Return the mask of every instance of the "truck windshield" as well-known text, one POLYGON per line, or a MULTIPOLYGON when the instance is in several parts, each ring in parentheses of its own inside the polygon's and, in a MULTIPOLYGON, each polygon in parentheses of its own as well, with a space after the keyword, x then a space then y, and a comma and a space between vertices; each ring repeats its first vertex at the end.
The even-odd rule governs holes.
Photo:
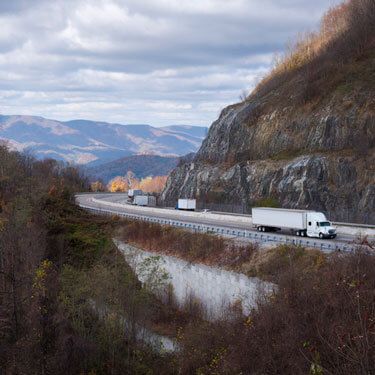
POLYGON ((321 227, 331 226, 330 222, 326 221, 327 222, 320 222, 319 225, 321 227))

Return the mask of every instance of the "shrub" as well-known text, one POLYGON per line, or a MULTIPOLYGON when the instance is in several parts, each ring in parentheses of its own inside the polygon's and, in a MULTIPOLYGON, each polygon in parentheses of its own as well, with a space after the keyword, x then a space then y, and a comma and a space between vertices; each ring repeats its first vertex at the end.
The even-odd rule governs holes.
POLYGON ((254 202, 254 207, 271 207, 276 208, 280 207, 280 204, 277 198, 270 196, 272 197, 268 197, 260 199, 254 202))
MULTIPOLYGON (((228 318, 217 323, 191 326, 181 334, 181 351, 179 356, 182 373, 204 373, 227 374, 231 373, 258 374, 371 374, 375 366, 375 304, 374 300, 375 280, 375 256, 362 250, 352 254, 334 255, 312 272, 306 272, 304 267, 299 266, 298 261, 303 256, 299 249, 295 249, 291 258, 280 270, 277 290, 270 295, 265 294, 259 298, 258 307, 247 317, 236 316, 236 311, 228 312, 228 318)), ((285 248, 280 250, 280 256, 285 255, 290 251, 285 248)))
POLYGON ((195 233, 190 231, 169 227, 164 227, 158 224, 137 221, 133 222, 122 222, 119 227, 117 235, 123 240, 150 251, 167 254, 179 257, 190 262, 202 263, 250 274, 253 276, 259 275, 268 279, 265 269, 258 273, 259 268, 255 267, 255 262, 258 265, 263 262, 258 259, 261 252, 257 243, 236 243, 215 235, 206 233, 195 233))

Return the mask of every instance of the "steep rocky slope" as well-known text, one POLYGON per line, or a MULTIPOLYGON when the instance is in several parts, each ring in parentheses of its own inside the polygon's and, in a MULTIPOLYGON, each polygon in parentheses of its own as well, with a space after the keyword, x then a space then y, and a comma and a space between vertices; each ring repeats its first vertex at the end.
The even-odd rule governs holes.
POLYGON ((267 199, 287 208, 306 208, 325 211, 333 220, 375 223, 375 73, 374 34, 370 32, 370 41, 359 55, 351 56, 334 69, 333 56, 320 54, 311 62, 295 69, 286 71, 276 77, 271 77, 243 102, 225 108, 217 121, 212 124, 208 135, 193 161, 178 167, 171 174, 162 198, 171 205, 179 196, 196 197, 202 201, 238 204, 246 204, 249 208, 267 199), (325 70, 312 76, 305 71, 325 66, 325 70), (331 72, 327 67, 329 62, 332 67, 331 72))

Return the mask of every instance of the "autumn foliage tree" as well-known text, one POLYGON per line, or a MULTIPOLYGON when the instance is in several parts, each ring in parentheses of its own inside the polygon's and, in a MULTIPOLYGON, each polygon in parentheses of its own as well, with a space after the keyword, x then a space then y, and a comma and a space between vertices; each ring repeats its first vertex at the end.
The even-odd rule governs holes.
POLYGON ((90 184, 90 190, 93 192, 104 192, 106 189, 102 181, 95 181, 90 184))
POLYGON ((167 180, 168 176, 150 176, 143 178, 139 180, 130 172, 125 176, 118 176, 114 178, 109 182, 107 187, 110 192, 125 192, 131 189, 140 189, 144 192, 149 193, 160 193, 163 189, 167 180))
POLYGON ((108 183, 107 187, 110 192, 124 192, 128 191, 129 187, 129 185, 127 179, 124 177, 118 176, 114 178, 108 183))
POLYGON ((149 193, 161 193, 166 183, 168 176, 159 176, 151 177, 151 176, 145 178, 141 180, 139 184, 139 188, 143 191, 149 193))

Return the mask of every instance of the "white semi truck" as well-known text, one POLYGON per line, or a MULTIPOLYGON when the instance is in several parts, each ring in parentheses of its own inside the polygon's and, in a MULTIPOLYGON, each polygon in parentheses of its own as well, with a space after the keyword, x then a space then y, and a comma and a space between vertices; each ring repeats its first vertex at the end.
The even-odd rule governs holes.
POLYGON ((179 210, 185 210, 194 211, 196 208, 196 199, 178 199, 178 203, 176 208, 179 210))
POLYGON ((320 212, 304 210, 273 208, 258 207, 252 209, 252 216, 253 226, 257 228, 258 231, 266 232, 267 231, 275 231, 283 229, 290 229, 296 236, 303 236, 323 238, 335 238, 337 234, 336 229, 332 226, 331 222, 327 220, 324 214, 320 212))
POLYGON ((155 196, 147 195, 136 195, 134 198, 133 204, 135 205, 142 206, 148 206, 155 207, 156 205, 156 198, 155 196))

